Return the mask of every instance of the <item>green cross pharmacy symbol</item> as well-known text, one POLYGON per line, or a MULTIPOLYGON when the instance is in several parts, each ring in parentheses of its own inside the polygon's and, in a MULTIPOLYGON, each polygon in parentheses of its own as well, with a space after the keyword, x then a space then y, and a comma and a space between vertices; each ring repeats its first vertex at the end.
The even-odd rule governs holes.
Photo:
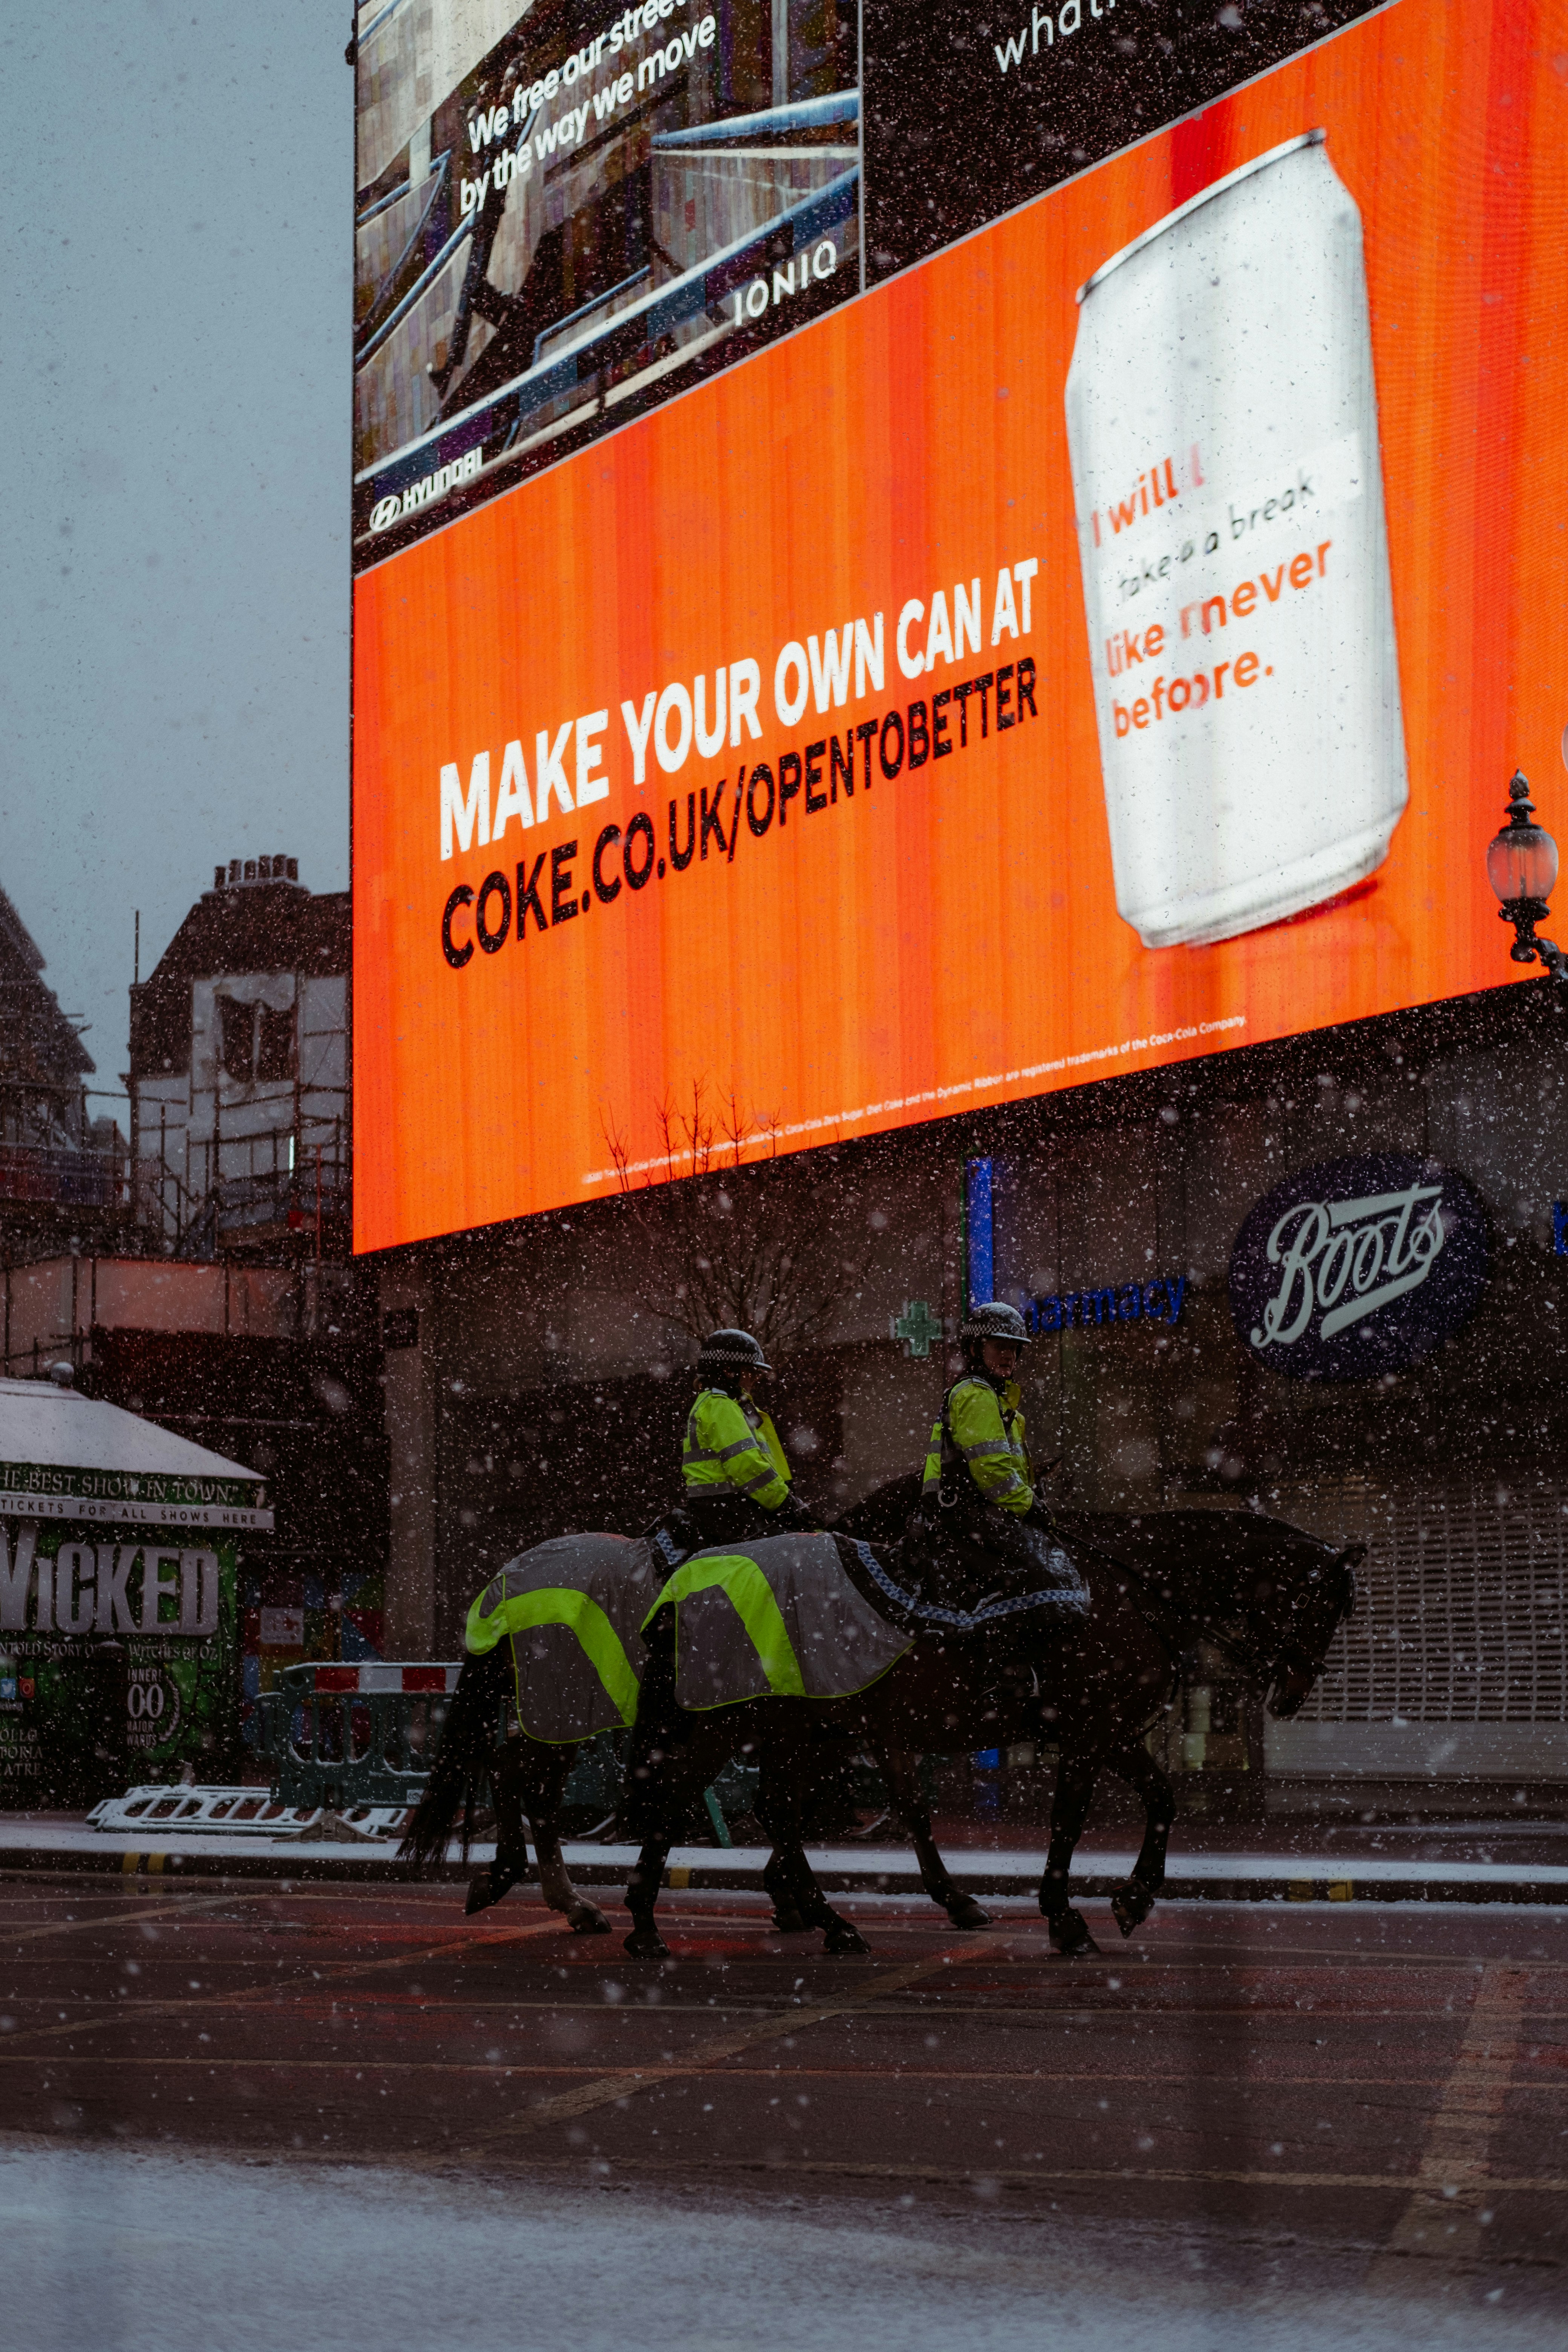
POLYGON ((906 1302, 892 1326, 894 1337, 905 1342, 910 1358, 929 1358, 931 1342, 942 1336, 942 1324, 924 1301, 906 1302))

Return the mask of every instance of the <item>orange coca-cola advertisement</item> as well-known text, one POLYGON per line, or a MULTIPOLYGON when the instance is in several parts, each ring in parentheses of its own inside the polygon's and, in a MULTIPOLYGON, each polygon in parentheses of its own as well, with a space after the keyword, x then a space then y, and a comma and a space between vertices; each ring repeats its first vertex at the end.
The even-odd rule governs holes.
POLYGON ((1481 862, 1515 766, 1536 779, 1552 821, 1567 703, 1558 592, 1568 374, 1568 5, 1398 0, 1394 5, 366 571, 354 589, 356 1230, 364 1250, 532 1213, 668 1172, 660 1108, 700 1087, 756 1150, 797 1150, 1494 985, 1513 976, 1481 862))

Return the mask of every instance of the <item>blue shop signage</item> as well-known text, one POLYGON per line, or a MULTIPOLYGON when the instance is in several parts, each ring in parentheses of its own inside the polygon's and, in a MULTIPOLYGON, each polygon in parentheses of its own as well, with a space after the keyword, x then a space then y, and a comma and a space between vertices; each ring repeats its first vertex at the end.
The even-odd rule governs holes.
POLYGON ((1488 1228, 1483 1206, 1466 1181, 1452 1171, 1414 1155, 1384 1154, 1344 1159, 1300 1170, 1252 1208, 1237 1239, 1228 1273, 1231 1309, 1238 1338, 1257 1359, 1289 1377, 1350 1381, 1372 1379, 1409 1366, 1452 1336, 1474 1315, 1488 1277, 1488 1228))
POLYGON ((1142 1321, 1170 1326, 1178 1320, 1187 1283, 1185 1276, 1173 1276, 1143 1282, 1134 1281, 1058 1295, 1045 1295, 1025 1303, 1025 1325, 1032 1332, 1041 1334, 1102 1324, 1133 1324, 1142 1321))

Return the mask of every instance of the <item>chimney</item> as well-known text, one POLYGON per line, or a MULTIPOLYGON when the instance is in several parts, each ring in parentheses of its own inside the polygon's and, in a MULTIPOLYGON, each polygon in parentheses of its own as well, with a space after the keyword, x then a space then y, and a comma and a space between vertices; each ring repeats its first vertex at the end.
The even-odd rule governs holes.
POLYGON ((231 860, 226 868, 220 864, 215 867, 215 891, 262 884, 284 882, 299 887, 299 862, 297 857, 279 853, 268 856, 231 860))

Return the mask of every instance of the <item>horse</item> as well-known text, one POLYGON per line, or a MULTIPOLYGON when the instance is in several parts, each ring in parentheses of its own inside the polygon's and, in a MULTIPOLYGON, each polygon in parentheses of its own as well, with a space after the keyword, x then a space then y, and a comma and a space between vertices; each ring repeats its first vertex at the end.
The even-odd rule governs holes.
MULTIPOLYGON (((642 1847, 627 1889, 632 1958, 665 1955, 653 1914, 676 1824, 731 1756, 742 1751, 762 1765, 756 1811, 774 1846, 763 1875, 782 1933, 820 1927, 828 1952, 865 1951, 859 1933, 826 1903, 805 1858, 803 1827, 807 1801, 822 1769, 824 1728, 867 1746, 882 1770, 892 1810, 914 1842, 924 1887, 958 1927, 984 1927, 988 1915, 948 1876, 917 1780, 920 1754, 1055 1737, 1062 1751, 1040 1905, 1058 1951, 1084 1951, 1092 1940, 1068 1896, 1068 1866, 1101 1769, 1125 1779, 1145 1801, 1145 1838, 1131 1875, 1111 1900, 1124 1937, 1145 1918, 1160 1891, 1174 1802, 1170 1782, 1138 1742, 1140 1732, 1168 1701, 1184 1652, 1200 1636, 1218 1640, 1268 1692, 1275 1714, 1292 1714, 1310 1690, 1337 1625, 1353 1604, 1360 1545, 1339 1552, 1284 1523, 1249 1513, 1188 1511, 1120 1517, 1077 1514, 1058 1524, 1089 1588, 1087 1622, 1067 1631, 1050 1595, 1025 1596, 971 1612, 927 1604, 898 1581, 899 1552, 841 1528, 835 1542, 862 1592, 916 1633, 911 1647, 870 1687, 847 1699, 762 1698, 694 1716, 676 1702, 672 1611, 653 1613, 638 1686, 626 1780, 628 1813, 642 1847)), ((469 1883, 469 1915, 499 1900, 527 1874, 527 1823, 532 1827, 544 1898, 578 1933, 606 1932, 609 1923, 573 1885, 560 1850, 559 1808, 576 1745, 499 1734, 510 1686, 505 1645, 466 1658, 431 1776, 399 1853, 417 1868, 442 1854, 460 1811, 465 1863, 479 1788, 490 1782, 499 1822, 496 1861, 469 1883)), ((885 1487, 849 1524, 896 1525, 907 1497, 885 1487)))
MULTIPOLYGON (((466 1907, 470 1916, 500 1900, 526 1874, 531 1828, 544 1898, 579 1934, 605 1931, 605 1916, 574 1886, 561 1850, 561 1810, 571 1767, 584 1742, 605 1729, 633 1723, 647 1658, 642 1626, 685 1552, 662 1527, 641 1541, 605 1533, 560 1537, 532 1547, 499 1570, 468 1612, 463 1664, 426 1784, 398 1852, 416 1872, 443 1856, 460 1815, 463 1861, 468 1862, 479 1795, 487 1782, 493 1792, 497 1824, 496 1859, 470 1879, 466 1907), (515 1699, 518 1730, 508 1736, 504 1723, 515 1699)), ((826 1775, 806 1769, 795 1752, 799 1727, 783 1719, 769 1726, 754 1811, 765 1827, 778 1790, 780 1840, 763 1875, 781 1916, 795 1925, 796 1853, 801 1857, 805 1803, 826 1775)), ((805 1538, 809 1621, 832 1615, 811 1606, 824 1589, 837 1601, 836 1635, 825 1650, 814 1625, 802 1634, 805 1654, 817 1666, 842 1667, 844 1639, 858 1640, 862 1672, 875 1672, 906 1644, 879 1612, 846 1590, 830 1537, 805 1538)), ((852 1927, 803 1886, 799 1897, 837 1949, 866 1949, 852 1927)), ((626 1785, 641 1798, 642 1812, 665 1801, 657 1759, 633 1764, 626 1785)), ((672 1792, 664 1823, 666 1849, 691 1811, 701 1812, 700 1801, 683 1811, 681 1792, 672 1792)), ((717 1555, 760 1583, 757 1569, 721 1552, 717 1555)))
POLYGON ((497 1827, 496 1859, 470 1879, 465 1907, 468 1916, 490 1906, 528 1876, 528 1831, 532 1831, 543 1900, 579 1934, 609 1933, 611 1922, 574 1885, 562 1853, 560 1821, 564 1789, 581 1743, 541 1742, 502 1728, 511 1696, 511 1664, 506 1647, 464 1658, 431 1769, 396 1856, 417 1873, 445 1856, 454 1827, 458 1825, 463 1864, 468 1864, 476 1814, 486 1784, 491 1790, 497 1827))
MULTIPOLYGON (((829 1951, 858 1948, 836 1932, 797 1835, 804 1792, 795 1782, 813 1766, 812 1728, 832 1728, 867 1747, 881 1770, 892 1811, 914 1843, 925 1891, 961 1929, 989 1925, 986 1913, 949 1877, 917 1778, 920 1754, 1054 1739, 1060 1748, 1048 1851, 1037 1898, 1056 1950, 1070 1956, 1096 1947, 1068 1893, 1071 1860, 1102 1770, 1127 1781, 1144 1803, 1144 1836, 1129 1876, 1112 1894, 1111 1910, 1124 1938, 1147 1918, 1162 1889, 1175 1792, 1141 1738, 1174 1694, 1183 1658, 1200 1639, 1216 1644, 1260 1688, 1277 1718, 1296 1713, 1317 1680, 1334 1634, 1353 1608, 1363 1543, 1337 1548, 1259 1512, 1190 1509, 1130 1515, 1053 1514, 1050 1530, 1088 1584, 1089 1609, 1079 1623, 1029 1607, 1027 1596, 968 1612, 924 1604, 898 1582, 899 1555, 855 1534, 852 1516, 836 1532, 842 1554, 888 1607, 921 1629, 912 1645, 872 1686, 845 1699, 762 1698, 684 1721, 674 1697, 673 1627, 652 1619, 630 1759, 646 1796, 632 1805, 643 1843, 626 1893, 634 1925, 625 1947, 634 1958, 664 1956, 654 1912, 670 1844, 666 1823, 742 1745, 761 1755, 773 1778, 771 1882, 781 1927, 824 1925, 829 1951)), ((883 1489, 863 1517, 895 1526, 910 1496, 883 1489)))

